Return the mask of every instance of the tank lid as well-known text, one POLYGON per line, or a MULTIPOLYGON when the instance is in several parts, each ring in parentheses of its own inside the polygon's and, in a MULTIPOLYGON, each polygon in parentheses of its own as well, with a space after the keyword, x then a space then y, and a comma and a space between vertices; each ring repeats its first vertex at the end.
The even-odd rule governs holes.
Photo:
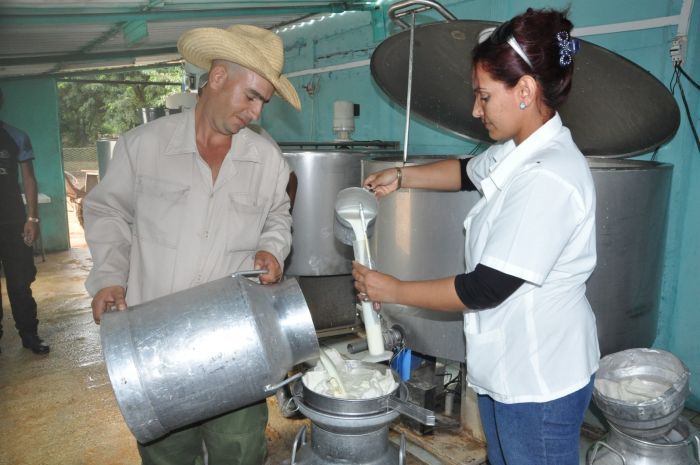
MULTIPOLYGON (((679 127, 680 113, 674 97, 662 83, 647 71, 625 58, 597 45, 582 40, 580 50, 574 60, 575 67, 573 85, 567 101, 559 110, 564 123, 571 131, 574 139, 581 151, 588 156, 629 157, 652 150, 670 139, 679 127)), ((493 143, 480 121, 471 116, 473 106, 471 52, 476 43, 479 32, 498 23, 469 20, 432 23, 416 27, 414 33, 413 79, 411 105, 412 112, 456 134, 478 142, 493 143)), ((387 38, 375 50, 371 59, 371 73, 377 84, 392 100, 405 108, 406 102, 410 29, 387 38)))

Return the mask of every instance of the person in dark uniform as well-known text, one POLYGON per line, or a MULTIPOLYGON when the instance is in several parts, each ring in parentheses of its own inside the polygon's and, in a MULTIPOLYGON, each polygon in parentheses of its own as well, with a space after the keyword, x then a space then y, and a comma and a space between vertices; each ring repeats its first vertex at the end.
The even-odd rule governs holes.
MULTIPOLYGON (((32 246, 39 233, 38 202, 37 185, 32 162, 34 156, 30 140, 26 133, 0 120, 0 266, 3 271, 13 316, 24 347, 29 349, 36 354, 48 354, 51 348, 38 336, 37 304, 32 295, 31 284, 35 279, 36 273, 32 246), (22 197, 18 177, 21 172, 26 202, 26 212, 22 197)), ((0 296, 0 338, 3 333, 2 326, 3 306, 0 296)), ((2 90, 0 90, 0 109, 3 102, 2 90)))

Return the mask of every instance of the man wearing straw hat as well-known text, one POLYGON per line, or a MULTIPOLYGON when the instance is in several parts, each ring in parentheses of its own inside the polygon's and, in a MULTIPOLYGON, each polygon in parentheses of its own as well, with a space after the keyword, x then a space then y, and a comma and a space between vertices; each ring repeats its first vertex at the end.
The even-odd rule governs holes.
MULTIPOLYGON (((262 284, 278 282, 282 276, 282 264, 291 247, 291 227, 290 202, 285 190, 289 179, 289 169, 276 143, 246 127, 259 118, 264 104, 276 93, 299 111, 301 102, 293 86, 281 73, 284 61, 282 40, 274 33, 254 26, 234 25, 227 29, 199 28, 185 32, 178 41, 178 50, 187 61, 208 71, 208 80, 194 110, 163 117, 125 133, 116 144, 107 174, 85 200, 85 233, 95 263, 85 286, 93 296, 93 317, 98 324, 104 311, 118 310, 222 277, 236 271, 253 268, 269 270, 259 278, 262 284)), ((252 465, 262 463, 266 454, 265 431, 268 410, 265 401, 178 431, 152 443, 137 445, 144 464, 167 465, 202 463, 204 443, 209 465, 228 464, 252 465)))

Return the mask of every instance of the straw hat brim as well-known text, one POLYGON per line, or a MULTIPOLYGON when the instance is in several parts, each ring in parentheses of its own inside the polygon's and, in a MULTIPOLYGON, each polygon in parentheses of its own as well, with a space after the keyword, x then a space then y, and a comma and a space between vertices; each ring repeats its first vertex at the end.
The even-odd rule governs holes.
POLYGON ((253 71, 270 82, 278 95, 292 105, 296 110, 300 110, 301 106, 299 97, 293 85, 285 76, 281 75, 280 70, 275 70, 266 56, 267 49, 258 47, 242 34, 218 28, 197 28, 184 33, 177 42, 178 49, 185 60, 203 69, 209 70, 213 60, 218 59, 236 63, 253 71))

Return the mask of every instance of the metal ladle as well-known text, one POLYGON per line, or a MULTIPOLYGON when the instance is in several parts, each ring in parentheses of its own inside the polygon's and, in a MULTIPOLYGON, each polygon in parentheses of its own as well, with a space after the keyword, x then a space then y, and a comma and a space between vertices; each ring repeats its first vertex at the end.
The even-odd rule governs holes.
MULTIPOLYGON (((340 191, 336 197, 335 211, 334 234, 343 244, 352 245, 356 261, 372 270, 372 263, 370 255, 368 237, 370 233, 370 228, 376 218, 378 210, 378 202, 374 194, 365 189, 357 187, 351 187, 340 191), (357 223, 353 229, 353 222, 359 222, 359 229, 357 223)), ((380 306, 368 300, 365 296, 361 303, 362 307, 363 320, 365 327, 369 352, 373 356, 383 355, 384 351, 384 343, 379 316, 375 310, 379 310, 380 306)))

